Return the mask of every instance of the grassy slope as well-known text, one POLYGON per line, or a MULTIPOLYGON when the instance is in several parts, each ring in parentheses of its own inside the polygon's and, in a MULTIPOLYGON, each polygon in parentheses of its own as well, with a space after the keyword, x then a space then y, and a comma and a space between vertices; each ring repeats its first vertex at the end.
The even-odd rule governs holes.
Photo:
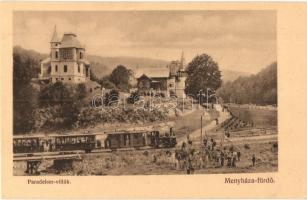
POLYGON ((245 121, 252 122, 253 122, 255 127, 264 128, 272 127, 276 127, 277 125, 277 111, 271 110, 265 110, 253 109, 233 107, 232 106, 231 111, 235 116, 236 116, 245 121))

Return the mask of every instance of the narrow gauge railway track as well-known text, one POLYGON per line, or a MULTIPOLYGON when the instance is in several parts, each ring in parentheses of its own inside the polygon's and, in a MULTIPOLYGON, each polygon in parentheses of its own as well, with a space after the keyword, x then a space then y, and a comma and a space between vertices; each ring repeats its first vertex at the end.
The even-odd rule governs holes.
MULTIPOLYGON (((133 151, 156 150, 163 149, 168 150, 176 148, 174 147, 159 147, 159 148, 148 146, 141 146, 143 147, 139 147, 117 148, 112 149, 96 148, 91 151, 92 152, 87 152, 84 150, 59 151, 53 152, 47 152, 25 153, 14 153, 13 157, 15 161, 19 161, 28 158, 28 159, 37 158, 47 158, 51 156, 55 158, 60 157, 72 155, 89 155, 100 154, 118 152, 133 151)), ((249 143, 260 143, 265 142, 276 141, 278 136, 276 135, 278 134, 270 134, 268 135, 255 136, 243 137, 236 137, 228 139, 227 139, 223 142, 226 144, 235 144, 244 142, 249 143)), ((196 140, 193 142, 197 147, 200 143, 200 141, 196 140)))
POLYGON ((18 153, 13 155, 13 160, 16 161, 20 161, 34 159, 44 159, 55 158, 59 158, 67 156, 80 155, 91 155, 108 153, 121 152, 125 152, 129 151, 130 152, 135 151, 154 150, 156 150, 163 149, 168 150, 173 148, 159 147, 161 148, 147 147, 141 147, 137 148, 128 148, 108 149, 95 149, 90 152, 85 152, 84 150, 66 151, 48 152, 28 153, 18 153))

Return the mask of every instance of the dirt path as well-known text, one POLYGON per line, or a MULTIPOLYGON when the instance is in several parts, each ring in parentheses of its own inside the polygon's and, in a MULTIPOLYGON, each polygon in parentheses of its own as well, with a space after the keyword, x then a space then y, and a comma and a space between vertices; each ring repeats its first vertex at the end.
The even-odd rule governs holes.
MULTIPOLYGON (((258 143, 272 141, 276 141, 277 139, 277 134, 264 135, 256 136, 234 137, 230 138, 225 138, 224 133, 222 132, 216 132, 212 130, 217 127, 216 123, 213 119, 209 124, 203 126, 201 135, 201 129, 198 129, 189 134, 189 136, 195 145, 200 143, 201 136, 203 138, 206 136, 215 136, 217 142, 221 142, 223 140, 224 143, 234 143, 238 144, 243 143, 258 143)), ((230 117, 230 114, 227 112, 223 112, 222 109, 221 105, 215 105, 215 109, 219 112, 219 116, 218 120, 220 124, 221 123, 230 117)), ((178 146, 182 145, 183 142, 187 140, 185 134, 185 136, 178 138, 177 143, 178 141, 178 146)))
POLYGON ((256 136, 240 137, 230 138, 224 141, 235 142, 245 141, 252 140, 264 140, 277 139, 277 134, 273 134, 271 135, 264 135, 256 136))
MULTIPOLYGON (((278 137, 278 135, 276 134, 272 134, 270 135, 251 136, 241 137, 229 138, 225 138, 223 142, 223 143, 227 145, 228 144, 252 144, 261 143, 277 141, 278 137)), ((200 144, 200 140, 197 140, 193 141, 193 144, 198 145, 200 144)), ((221 139, 217 139, 216 142, 219 144, 221 141, 221 139)))
MULTIPOLYGON (((230 114, 227 112, 223 112, 222 107, 220 104, 216 104, 218 105, 215 105, 215 109, 219 112, 218 122, 221 123, 223 122, 230 117, 230 114)), ((215 119, 214 121, 213 119, 210 123, 204 126, 203 125, 202 132, 202 137, 203 137, 211 130, 217 127, 215 119)), ((201 129, 198 129, 189 134, 189 136, 193 141, 198 140, 200 139, 201 135, 201 129)), ((178 138, 177 142, 179 146, 182 145, 183 142, 186 141, 186 136, 185 136, 178 138)), ((206 113, 206 111, 203 112, 206 113)))

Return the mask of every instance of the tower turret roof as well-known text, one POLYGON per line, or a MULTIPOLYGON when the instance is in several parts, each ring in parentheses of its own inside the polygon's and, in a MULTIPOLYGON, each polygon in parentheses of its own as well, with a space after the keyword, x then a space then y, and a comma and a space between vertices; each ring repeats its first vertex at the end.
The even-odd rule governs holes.
POLYGON ((184 52, 182 51, 180 63, 180 68, 179 69, 180 71, 184 70, 185 61, 184 56, 184 52))
POLYGON ((54 32, 52 38, 50 42, 53 43, 59 43, 60 41, 60 39, 57 34, 56 26, 55 25, 54 32))

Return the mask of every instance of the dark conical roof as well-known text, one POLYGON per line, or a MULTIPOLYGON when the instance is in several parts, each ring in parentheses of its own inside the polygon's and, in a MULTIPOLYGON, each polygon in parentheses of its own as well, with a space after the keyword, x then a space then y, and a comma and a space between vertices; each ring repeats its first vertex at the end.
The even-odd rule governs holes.
POLYGON ((54 32, 52 38, 50 42, 52 43, 56 43, 60 42, 60 40, 57 34, 56 26, 55 25, 54 32))
POLYGON ((180 63, 180 69, 178 70, 184 70, 185 61, 184 56, 184 52, 182 51, 180 63))

